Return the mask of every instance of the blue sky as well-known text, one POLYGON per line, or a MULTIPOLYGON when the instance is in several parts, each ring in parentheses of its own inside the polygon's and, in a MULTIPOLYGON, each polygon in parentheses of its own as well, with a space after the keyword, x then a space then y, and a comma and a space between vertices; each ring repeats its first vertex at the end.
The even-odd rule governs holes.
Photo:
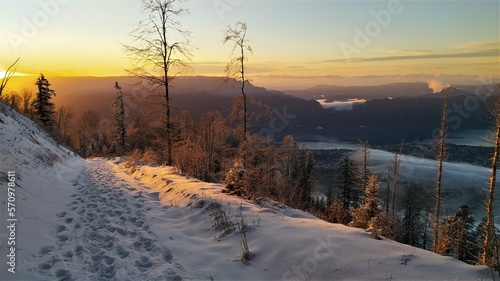
MULTIPOLYGON (((195 75, 223 75, 224 66, 229 59, 231 47, 222 45, 222 31, 240 20, 248 24, 248 34, 254 53, 249 57, 248 74, 258 84, 279 89, 311 86, 315 84, 380 84, 390 82, 402 82, 438 78, 447 83, 472 83, 480 77, 499 79, 500 2, 496 0, 486 1, 264 1, 239 0, 193 0, 181 3, 190 10, 190 14, 179 19, 185 29, 191 31, 194 50, 191 64, 195 75), (355 40, 361 36, 369 39, 357 45, 355 40), (381 22, 374 15, 389 15, 391 20, 383 16, 381 22)), ((47 75, 77 76, 81 75, 100 76, 123 75, 128 63, 121 43, 129 43, 130 39, 127 35, 134 27, 136 22, 144 18, 139 0, 0 0, 0 23, 3 28, 0 32, 0 68, 4 68, 17 57, 21 57, 18 71, 29 74, 43 72, 47 75)))

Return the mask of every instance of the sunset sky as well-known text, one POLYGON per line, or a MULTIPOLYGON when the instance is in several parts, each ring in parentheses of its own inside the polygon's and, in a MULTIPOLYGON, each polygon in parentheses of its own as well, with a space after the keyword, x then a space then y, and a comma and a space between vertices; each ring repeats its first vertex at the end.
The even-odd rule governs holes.
MULTIPOLYGON (((184 3, 191 13, 179 19, 184 29, 192 32, 193 56, 190 64, 193 68, 191 75, 223 75, 232 47, 222 44, 222 33, 228 26, 240 21, 248 23, 248 36, 254 51, 248 60, 248 76, 256 85, 278 89, 304 88, 319 84, 358 85, 372 85, 397 82, 429 81, 433 79, 452 84, 475 84, 500 80, 500 4, 499 0, 483 1, 310 1, 192 0, 184 3)), ((121 43, 130 43, 129 34, 138 21, 148 16, 141 12, 141 2, 137 0, 0 0, 0 72, 17 58, 21 57, 17 70, 21 73, 35 75, 42 72, 47 76, 111 76, 124 75, 129 64, 121 43)))

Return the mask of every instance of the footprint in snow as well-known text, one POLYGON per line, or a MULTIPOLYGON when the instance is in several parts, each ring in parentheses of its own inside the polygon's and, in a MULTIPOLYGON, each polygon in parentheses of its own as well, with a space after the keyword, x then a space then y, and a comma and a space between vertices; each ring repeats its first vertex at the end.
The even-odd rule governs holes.
POLYGON ((153 261, 152 263, 151 259, 146 256, 141 256, 140 259, 135 262, 136 266, 142 271, 146 271, 147 270, 153 266, 153 261))

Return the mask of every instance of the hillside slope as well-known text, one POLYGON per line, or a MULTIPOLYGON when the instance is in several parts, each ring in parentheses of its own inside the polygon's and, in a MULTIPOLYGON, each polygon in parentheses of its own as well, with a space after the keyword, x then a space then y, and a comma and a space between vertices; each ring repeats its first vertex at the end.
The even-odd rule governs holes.
MULTIPOLYGON (((16 253, 16 274, 8 272, 7 255, 10 250, 6 246, 10 234, 5 226, 7 196, 2 187, 0 251, 1 275, 3 280, 390 280, 479 280, 488 278, 488 270, 484 267, 471 266, 455 260, 388 240, 376 240, 362 230, 324 222, 306 213, 264 199, 257 204, 221 193, 222 185, 202 182, 179 175, 170 167, 131 166, 119 160, 94 159, 82 160, 52 141, 31 122, 1 104, 0 111, 0 145, 3 175, 11 170, 16 172, 16 253), (246 234, 251 260, 245 264, 240 261, 242 236, 237 226, 244 221, 246 234)), ((3 188, 9 183, 2 177, 3 188)))
POLYGON ((0 237, 0 274, 2 280, 35 280, 29 272, 27 262, 39 249, 42 244, 52 242, 53 230, 56 225, 56 213, 65 208, 70 195, 74 193, 74 188, 68 184, 68 178, 73 177, 75 171, 79 170, 84 161, 65 148, 60 146, 54 141, 33 122, 0 102, 0 237), (12 255, 10 247, 15 247, 15 260, 6 255, 12 255), (15 274, 6 271, 15 266, 15 274), (6 176, 15 174, 15 180, 6 176), (7 225, 14 224, 15 228, 7 228, 7 225), (7 260, 16 262, 9 265, 7 264, 7 260), (14 184, 13 190, 7 188, 14 184))

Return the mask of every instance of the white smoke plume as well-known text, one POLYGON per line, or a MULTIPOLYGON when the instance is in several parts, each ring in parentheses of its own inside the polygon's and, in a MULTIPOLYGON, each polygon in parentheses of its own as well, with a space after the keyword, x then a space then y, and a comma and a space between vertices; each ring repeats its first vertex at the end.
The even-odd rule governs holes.
POLYGON ((433 90, 433 93, 438 93, 440 92, 444 89, 450 87, 450 84, 441 82, 437 79, 433 79, 428 82, 428 87, 433 90))

